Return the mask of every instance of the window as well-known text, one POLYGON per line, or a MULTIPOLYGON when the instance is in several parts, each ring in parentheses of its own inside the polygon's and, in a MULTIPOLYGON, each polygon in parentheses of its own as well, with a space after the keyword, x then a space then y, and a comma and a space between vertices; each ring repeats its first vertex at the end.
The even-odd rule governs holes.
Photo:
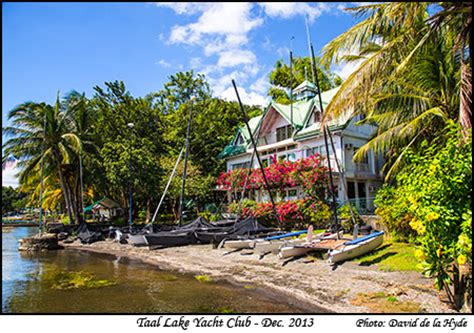
POLYGON ((241 134, 239 133, 235 141, 234 145, 240 145, 244 143, 243 139, 241 134))
POLYGON ((277 142, 285 140, 291 137, 293 133, 293 128, 291 125, 287 125, 287 126, 280 127, 276 129, 276 138, 277 142))
POLYGON ((315 111, 314 114, 314 121, 315 123, 320 122, 321 118, 321 112, 319 111, 315 111))
POLYGON ((282 155, 278 156, 278 162, 281 162, 286 160, 286 155, 282 155))
POLYGON ((289 153, 287 156, 288 161, 292 162, 296 161, 296 154, 294 153, 289 153))
POLYGON ((243 163, 238 163, 231 165, 231 169, 233 170, 237 169, 248 168, 250 164, 250 162, 245 162, 243 163))
POLYGON ((309 156, 313 155, 313 148, 308 148, 306 149, 305 150, 305 157, 311 157, 309 156))

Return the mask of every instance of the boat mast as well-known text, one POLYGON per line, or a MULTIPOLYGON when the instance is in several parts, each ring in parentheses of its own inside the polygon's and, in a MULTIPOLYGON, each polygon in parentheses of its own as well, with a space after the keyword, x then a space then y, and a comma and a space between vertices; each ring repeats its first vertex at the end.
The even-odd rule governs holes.
POLYGON ((232 78, 232 82, 237 98, 243 117, 245 123, 248 131, 250 134, 250 136, 253 148, 256 155, 259 166, 260 169, 264 180, 266 188, 267 189, 272 206, 275 216, 276 216, 279 227, 281 227, 281 221, 280 217, 277 212, 276 208, 265 173, 258 153, 256 143, 252 134, 252 132, 248 122, 248 118, 247 114, 244 109, 234 80, 232 78))
POLYGON ((293 126, 293 83, 292 66, 293 62, 292 49, 292 42, 294 38, 294 36, 292 36, 290 40, 290 125, 293 126))
POLYGON ((182 155, 185 148, 185 146, 183 146, 178 157, 176 162, 172 171, 172 173, 169 179, 162 195, 160 199, 160 201, 156 209, 152 219, 151 222, 151 224, 153 224, 157 214, 166 194, 171 182, 173 178, 180 160, 182 155))
MULTIPOLYGON (((253 150, 252 153, 250 162, 245 180, 241 194, 238 211, 238 215, 239 217, 241 213, 243 200, 247 184, 250 177, 254 159, 256 150, 253 150)), ((258 125, 258 129, 256 139, 257 143, 258 142, 260 135, 261 125, 263 121, 264 115, 262 115, 258 125)))
POLYGON ((187 123, 186 141, 185 146, 186 146, 183 172, 182 183, 180 198, 179 213, 179 226, 181 226, 183 218, 182 214, 184 206, 184 196, 185 184, 186 178, 187 164, 189 149, 189 139, 190 127, 192 119, 193 105, 193 99, 191 99, 190 102, 190 108, 188 124, 187 123))
MULTIPOLYGON (((329 173, 330 181, 330 185, 332 197, 332 202, 331 204, 334 216, 334 223, 332 227, 332 231, 336 233, 339 240, 338 228, 339 226, 337 211, 335 191, 332 171, 329 151, 328 140, 326 131, 330 131, 326 127, 328 126, 326 125, 323 126, 321 123, 320 132, 323 131, 325 144, 326 156, 328 164, 329 173)), ((314 51, 313 46, 314 45, 310 44, 311 57, 312 61, 313 73, 313 80, 315 80, 316 85, 318 93, 319 107, 322 114, 323 112, 323 108, 321 95, 321 91, 318 77, 316 73, 314 51)))

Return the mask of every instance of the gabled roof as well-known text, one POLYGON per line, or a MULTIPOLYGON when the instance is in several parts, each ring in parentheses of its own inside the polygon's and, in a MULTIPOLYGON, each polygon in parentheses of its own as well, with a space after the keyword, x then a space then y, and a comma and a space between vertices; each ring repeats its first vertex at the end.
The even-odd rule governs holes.
MULTIPOLYGON (((249 123, 252 133, 255 133, 259 126, 262 119, 268 112, 272 108, 291 124, 297 129, 294 135, 294 139, 297 140, 312 136, 319 135, 320 129, 320 124, 318 123, 307 126, 308 121, 314 108, 319 109, 319 96, 317 95, 310 99, 293 102, 293 115, 291 116, 291 106, 271 101, 263 114, 250 119, 249 123), (291 117, 293 122, 291 123, 291 117)), ((225 147, 223 151, 219 154, 219 158, 223 158, 240 154, 245 152, 250 143, 250 135, 245 125, 238 128, 231 143, 225 147), (239 132, 245 140, 244 144, 234 146, 233 144, 239 132)), ((329 130, 336 130, 347 126, 349 118, 345 115, 342 116, 328 122, 329 130)), ((323 107, 323 111, 340 88, 337 87, 321 93, 321 98, 323 107)), ((308 86, 312 89, 318 90, 314 84, 306 80, 294 90, 308 86)))
POLYGON ((303 126, 308 113, 310 113, 313 107, 314 99, 311 99, 307 101, 297 101, 292 103, 292 106, 278 103, 274 101, 271 102, 270 105, 272 107, 284 118, 292 125, 297 129, 301 129, 303 126))

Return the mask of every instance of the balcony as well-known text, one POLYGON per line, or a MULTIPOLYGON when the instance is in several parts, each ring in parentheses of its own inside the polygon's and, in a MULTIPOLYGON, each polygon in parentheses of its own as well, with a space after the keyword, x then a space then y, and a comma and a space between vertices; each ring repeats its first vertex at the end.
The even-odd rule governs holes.
POLYGON ((358 172, 371 172, 370 167, 370 165, 366 163, 354 163, 355 165, 355 171, 358 172))

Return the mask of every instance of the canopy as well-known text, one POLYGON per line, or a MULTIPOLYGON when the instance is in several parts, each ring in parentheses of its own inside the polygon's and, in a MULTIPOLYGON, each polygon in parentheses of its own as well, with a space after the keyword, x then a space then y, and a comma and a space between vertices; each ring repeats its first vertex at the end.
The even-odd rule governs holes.
POLYGON ((94 207, 95 208, 99 208, 96 206, 101 206, 105 208, 110 209, 120 208, 120 205, 114 201, 106 197, 103 197, 103 198, 95 202, 91 205, 86 207, 84 210, 84 212, 92 211, 94 207))

